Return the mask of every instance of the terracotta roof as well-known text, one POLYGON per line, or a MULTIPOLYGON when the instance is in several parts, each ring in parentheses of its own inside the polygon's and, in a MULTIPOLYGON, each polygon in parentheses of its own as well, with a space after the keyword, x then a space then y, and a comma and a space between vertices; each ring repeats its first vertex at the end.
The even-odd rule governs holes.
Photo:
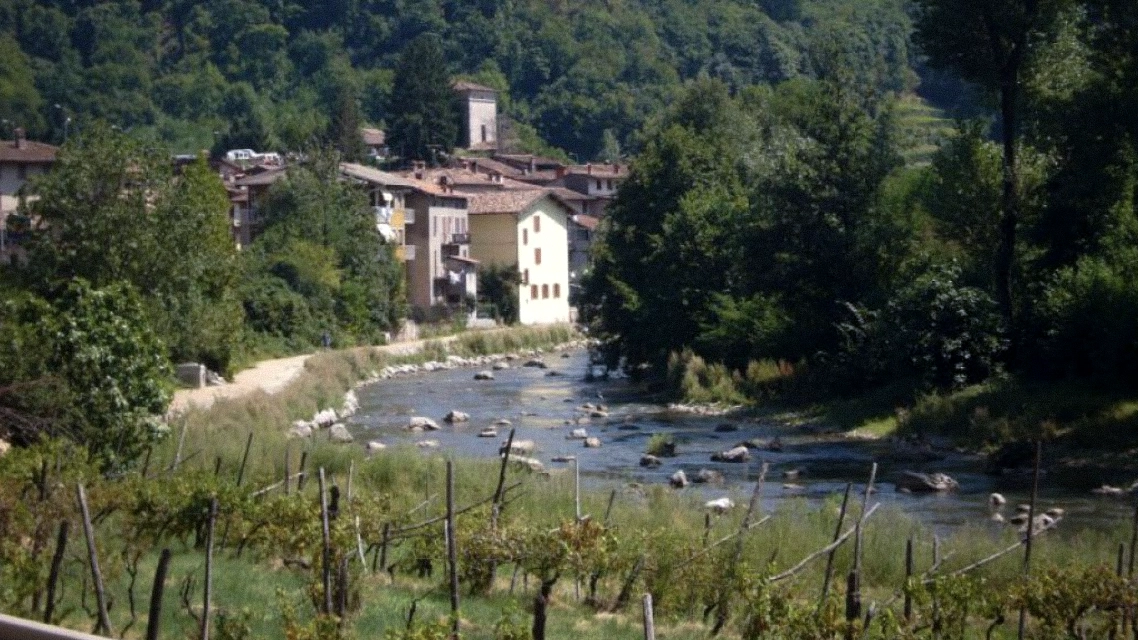
POLYGON ((385 131, 374 128, 361 128, 361 137, 365 145, 370 146, 383 146, 385 143, 385 131))
POLYGON ((549 196, 571 214, 573 209, 559 197, 548 189, 532 189, 528 190, 509 190, 472 194, 468 195, 469 203, 469 211, 470 215, 483 214, 517 214, 523 212, 543 197, 549 196))
POLYGON ((592 197, 563 187, 550 187, 548 191, 567 201, 586 201, 592 199, 592 197))
POLYGON ((538 156, 531 154, 495 154, 494 159, 507 163, 519 168, 528 168, 532 162, 539 168, 552 169, 565 166, 562 162, 554 159, 538 156))
POLYGON ((413 188, 418 188, 411 181, 399 175, 382 171, 374 168, 354 163, 341 163, 340 168, 341 172, 348 176, 374 184, 396 187, 413 188))
POLYGON ((507 177, 516 177, 521 175, 521 170, 502 162, 488 158, 476 157, 466 157, 461 160, 468 163, 478 171, 485 173, 490 172, 495 172, 507 177))
POLYGON ((487 86, 463 80, 458 80, 452 85, 454 90, 459 92, 468 91, 485 91, 497 93, 499 90, 487 86))
POLYGON ((52 145, 28 140, 0 140, 0 162, 22 163, 29 164, 49 164, 54 162, 59 148, 52 145))
POLYGON ((588 164, 584 165, 575 165, 567 168, 567 173, 571 175, 585 175, 596 178, 619 178, 627 177, 628 173, 628 166, 617 164, 588 164))
POLYGON ((593 216, 584 214, 579 214, 572 217, 573 222, 593 232, 597 227, 599 223, 599 219, 593 216))
POLYGON ((286 175, 286 169, 282 168, 275 168, 261 171, 257 173, 252 173, 245 176, 234 181, 233 184, 237 186, 264 186, 272 184, 286 175))

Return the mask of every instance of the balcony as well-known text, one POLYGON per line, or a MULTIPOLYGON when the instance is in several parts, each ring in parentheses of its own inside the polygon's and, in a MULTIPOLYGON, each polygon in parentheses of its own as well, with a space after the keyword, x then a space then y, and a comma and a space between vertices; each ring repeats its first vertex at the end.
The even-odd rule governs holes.
POLYGON ((452 234, 449 242, 443 244, 458 245, 469 245, 471 241, 471 237, 469 233, 456 233, 452 234))

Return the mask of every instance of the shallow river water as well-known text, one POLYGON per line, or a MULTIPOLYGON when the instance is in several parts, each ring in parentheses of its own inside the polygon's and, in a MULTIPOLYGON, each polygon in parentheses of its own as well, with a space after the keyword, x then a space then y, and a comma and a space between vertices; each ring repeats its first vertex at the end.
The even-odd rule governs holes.
MULTIPOLYGON (((494 458, 510 427, 499 427, 500 438, 479 438, 478 431, 500 419, 508 419, 517 430, 515 438, 536 441, 535 456, 552 469, 572 466, 549 462, 558 455, 578 455, 583 485, 604 486, 630 482, 663 483, 679 468, 691 477, 701 468, 720 470, 727 479, 723 486, 696 485, 684 490, 701 492, 709 499, 731 494, 737 502, 746 502, 762 461, 771 463, 763 506, 775 510, 787 499, 821 500, 843 491, 847 481, 863 488, 872 462, 879 462, 877 502, 905 512, 939 530, 991 522, 987 498, 992 491, 1006 495, 1009 515, 1017 503, 1028 502, 1031 476, 995 477, 983 474, 983 461, 976 456, 947 450, 937 451, 942 460, 923 462, 897 460, 896 450, 887 442, 856 441, 813 433, 760 418, 705 417, 670 411, 666 406, 647 401, 624 379, 585 382, 588 356, 584 351, 544 356, 549 369, 522 367, 518 359, 508 369, 494 372, 494 381, 475 381, 473 369, 458 369, 394 378, 363 387, 358 392, 361 408, 349 427, 359 441, 379 440, 389 446, 429 439, 438 440, 442 451, 459 456, 494 458), (960 490, 945 494, 921 495, 896 492, 893 480, 905 469, 948 473, 960 482, 960 490), (748 439, 769 440, 778 436, 782 451, 756 450, 749 465, 710 462, 710 455, 748 439), (638 465, 648 439, 657 432, 674 435, 678 455, 653 470, 638 465), (444 428, 430 433, 409 433, 405 426, 412 415, 434 418, 444 428), (603 441, 602 448, 586 449, 581 441, 565 438, 572 429, 583 427, 603 441), (576 409, 586 402, 607 404, 608 419, 590 419, 576 409), (469 422, 451 426, 441 420, 452 409, 471 415, 469 422), (783 471, 801 469, 795 487, 784 486, 783 471), (716 432, 717 425, 735 425, 737 432, 716 432)), ((1130 518, 1132 506, 1126 501, 1094 496, 1056 486, 1045 478, 1041 482, 1041 509, 1058 506, 1067 510, 1063 531, 1100 527, 1130 518)))

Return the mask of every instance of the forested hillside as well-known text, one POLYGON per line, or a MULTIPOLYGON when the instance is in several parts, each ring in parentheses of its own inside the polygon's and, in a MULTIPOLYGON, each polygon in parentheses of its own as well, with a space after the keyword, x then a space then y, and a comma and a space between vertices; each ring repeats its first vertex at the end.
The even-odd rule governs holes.
POLYGON ((909 45, 910 21, 901 0, 483 0, 339 0, 304 2, 285 0, 159 0, 103 2, 80 0, 0 0, 0 118, 26 127, 34 137, 57 141, 96 118, 165 144, 178 153, 210 148, 300 149, 336 137, 333 114, 358 108, 361 121, 387 125, 394 66, 400 52, 419 33, 433 32, 441 35, 450 71, 509 92, 503 108, 517 123, 520 140, 536 145, 536 135, 585 161, 598 155, 606 138, 628 145, 649 116, 674 100, 683 82, 703 74, 722 80, 733 88, 819 74, 817 50, 840 47, 850 52, 855 74, 867 92, 911 90, 917 83, 909 45))

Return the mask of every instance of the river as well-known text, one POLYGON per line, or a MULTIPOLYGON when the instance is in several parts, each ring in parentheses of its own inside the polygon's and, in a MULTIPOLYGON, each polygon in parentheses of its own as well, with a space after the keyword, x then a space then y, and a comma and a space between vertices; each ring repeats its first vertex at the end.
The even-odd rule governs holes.
MULTIPOLYGON (((935 461, 907 461, 890 442, 852 440, 758 418, 709 417, 676 412, 649 400, 624 378, 586 382, 587 353, 580 351, 567 354, 545 354, 546 369, 521 366, 523 361, 515 360, 509 369, 494 372, 495 381, 474 381, 472 369, 455 369, 394 378, 366 386, 357 391, 362 407, 349 426, 358 441, 378 440, 390 446, 430 439, 440 441, 440 450, 458 456, 493 458, 510 427, 499 427, 500 438, 479 438, 479 430, 501 419, 509 420, 517 430, 515 438, 536 441, 536 456, 550 468, 573 466, 549 462, 553 456, 577 455, 583 484, 596 487, 632 482, 665 484, 678 468, 693 476, 701 469, 719 470, 727 478, 723 486, 694 485, 684 491, 699 491, 709 499, 730 495, 738 502, 746 501, 763 460, 770 463, 764 507, 775 510, 787 500, 818 501, 842 492, 849 481, 863 489, 873 461, 879 462, 877 501, 940 530, 987 522, 994 532, 1001 526, 992 521, 987 496, 996 491, 1007 497, 1006 515, 1030 498, 1030 475, 992 477, 982 472, 983 462, 977 455, 940 448, 935 461), (959 490, 942 494, 909 494, 896 491, 893 480, 905 469, 948 473, 960 483, 959 490), (749 465, 710 462, 711 455, 751 438, 765 441, 778 437, 782 451, 756 450, 749 465), (648 439, 656 433, 671 434, 677 443, 677 455, 653 470, 638 465, 648 439), (435 418, 443 428, 432 433, 409 433, 405 426, 412 415, 435 418), (572 429, 583 427, 603 441, 602 448, 584 448, 582 442, 565 438, 572 429), (607 404, 609 418, 590 419, 577 408, 586 402, 607 404), (441 420, 451 409, 469 413, 471 421, 451 426, 441 420), (801 470, 799 479, 784 480, 784 471, 801 470), (716 428, 738 428, 732 432, 716 432, 716 428)), ((1073 531, 1128 519, 1132 508, 1127 501, 1096 496, 1055 485, 1045 477, 1041 482, 1041 509, 1060 507, 1066 510, 1064 530, 1073 531)))

